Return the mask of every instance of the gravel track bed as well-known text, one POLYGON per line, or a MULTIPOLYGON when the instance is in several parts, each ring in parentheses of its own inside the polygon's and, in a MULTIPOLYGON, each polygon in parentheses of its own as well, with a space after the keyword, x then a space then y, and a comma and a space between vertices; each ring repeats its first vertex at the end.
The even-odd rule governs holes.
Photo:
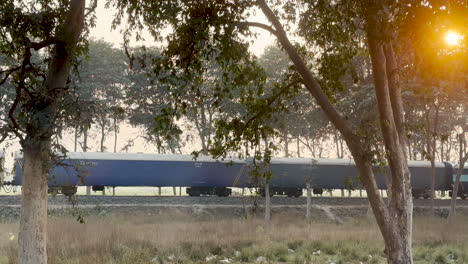
MULTIPOLYGON (((214 197, 216 196, 195 197, 181 196, 183 197, 161 196, 99 196, 94 195, 90 196, 75 196, 79 205, 140 205, 172 205, 176 206, 185 205, 215 205, 219 206, 226 205, 251 205, 256 198, 258 204, 264 204, 264 198, 256 197, 214 197)), ((352 206, 367 205, 367 198, 352 198, 330 197, 312 197, 312 204, 328 206, 352 206)), ((271 201, 272 205, 287 206, 298 206, 306 204, 306 198, 272 197, 271 201)), ((20 196, 0 196, 0 205, 20 205, 21 201, 20 196)), ((56 206, 69 204, 68 199, 60 194, 54 197, 49 196, 49 204, 56 206)), ((438 207, 446 207, 450 205, 450 199, 437 199, 434 204, 438 207)), ((421 207, 430 206, 430 201, 419 199, 414 202, 415 207, 421 207)), ((468 200, 459 200, 457 202, 457 206, 468 206, 468 200)))

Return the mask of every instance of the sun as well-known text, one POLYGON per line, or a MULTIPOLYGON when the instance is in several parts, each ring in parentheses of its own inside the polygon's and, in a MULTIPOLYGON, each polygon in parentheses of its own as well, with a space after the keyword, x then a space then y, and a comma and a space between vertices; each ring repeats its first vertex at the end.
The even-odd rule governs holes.
POLYGON ((458 33, 454 31, 448 31, 445 35, 445 42, 450 46, 455 46, 459 45, 463 37, 458 33))

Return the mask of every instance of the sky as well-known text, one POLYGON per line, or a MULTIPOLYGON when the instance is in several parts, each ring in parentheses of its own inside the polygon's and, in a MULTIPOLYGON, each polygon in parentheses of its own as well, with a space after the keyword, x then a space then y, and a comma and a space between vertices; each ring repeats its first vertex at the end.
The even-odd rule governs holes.
MULTIPOLYGON (((90 33, 91 37, 98 39, 103 39, 108 42, 113 43, 116 47, 120 47, 123 42, 123 38, 120 32, 126 26, 121 26, 115 30, 111 30, 111 26, 113 18, 116 12, 116 10, 112 8, 105 8, 105 1, 98 1, 98 5, 96 11, 97 20, 96 27, 92 29, 90 33)), ((254 28, 252 31, 258 34, 257 39, 249 39, 251 42, 251 50, 255 55, 260 56, 266 46, 274 44, 275 39, 270 33, 265 30, 254 28)), ((251 21, 268 24, 268 21, 261 11, 256 11, 254 16, 251 17, 251 21)), ((135 42, 131 44, 138 45, 144 44, 146 46, 155 46, 156 44, 148 33, 144 34, 145 41, 137 43, 135 42)))

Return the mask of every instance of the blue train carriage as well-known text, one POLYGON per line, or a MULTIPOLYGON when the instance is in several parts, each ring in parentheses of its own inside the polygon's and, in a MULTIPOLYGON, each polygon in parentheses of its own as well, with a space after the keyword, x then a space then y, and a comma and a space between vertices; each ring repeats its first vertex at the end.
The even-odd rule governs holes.
MULTIPOLYGON (((358 179, 358 172, 353 160, 341 159, 325 159, 319 158, 315 159, 307 158, 271 158, 270 169, 273 175, 269 182, 270 188, 270 195, 286 195, 290 197, 298 197, 302 195, 304 187, 306 189, 306 183, 310 182, 314 194, 322 194, 324 189, 342 189, 357 188, 361 185, 358 179)), ((260 192, 263 197, 265 192, 262 188, 260 192)))
MULTIPOLYGON (((76 193, 76 186, 92 186, 94 190, 101 190, 106 186, 114 187, 119 186, 131 186, 135 187, 146 186, 162 187, 171 186, 177 186, 188 187, 187 192, 190 196, 209 195, 229 196, 232 191, 229 187, 246 187, 242 174, 246 171, 244 161, 232 159, 226 160, 217 160, 202 155, 195 161, 191 155, 132 154, 122 153, 80 152, 68 153, 61 166, 53 166, 49 176, 49 187, 59 187, 68 194, 76 193)), ((18 169, 16 174, 17 182, 21 183, 22 170, 18 169)))
MULTIPOLYGON (((458 190, 458 195, 461 199, 465 199, 468 198, 468 163, 466 166, 465 164, 460 180, 460 184, 458 190)), ((455 165, 453 169, 452 177, 450 185, 449 197, 450 196, 451 198, 452 194, 453 187, 455 183, 458 170, 458 165, 455 165)))
MULTIPOLYGON (((430 198, 430 196, 432 177, 431 163, 428 161, 409 161, 408 164, 411 174, 412 194, 414 198, 422 198, 426 199, 430 198)), ((453 168, 451 164, 447 162, 435 162, 435 191, 442 191, 442 194, 451 189, 451 179, 453 171, 453 168)))
MULTIPOLYGON (((310 182, 315 194, 321 194, 324 189, 332 189, 351 190, 363 188, 360 180, 358 170, 353 160, 345 159, 323 159, 293 158, 272 158, 270 165, 270 169, 273 175, 270 181, 270 195, 284 195, 297 197, 302 195, 302 191, 308 181, 310 182)), ((412 177, 412 193, 415 198, 426 198, 430 197, 431 176, 431 169, 430 162, 424 161, 409 161, 408 164, 412 177)), ((450 190, 451 186, 452 168, 449 163, 439 162, 435 164, 436 173, 435 190, 442 191, 450 190)), ((375 166, 373 168, 378 188, 383 190, 386 189, 386 185, 385 176, 391 174, 388 167, 375 166)), ((265 191, 261 188, 260 192, 264 197, 265 191)))
MULTIPOLYGON (((62 162, 65 167, 55 166, 52 167, 48 178, 49 193, 53 193, 57 191, 61 191, 64 195, 72 195, 76 193, 77 187, 75 186, 79 185, 79 177, 77 177, 74 166, 70 165, 74 163, 64 159, 62 162)), ((23 153, 18 151, 14 153, 14 172, 13 185, 22 185, 23 181, 23 168, 24 162, 23 157, 23 153)))

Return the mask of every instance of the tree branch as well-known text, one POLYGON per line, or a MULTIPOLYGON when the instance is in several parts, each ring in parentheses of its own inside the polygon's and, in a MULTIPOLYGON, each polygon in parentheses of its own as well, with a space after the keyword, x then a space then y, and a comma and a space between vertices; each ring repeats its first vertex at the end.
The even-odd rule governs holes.
POLYGON ((21 69, 22 65, 12 68, 8 69, 9 70, 0 71, 0 74, 2 74, 6 73, 5 77, 0 81, 0 85, 3 85, 8 78, 12 73, 21 69))
MULTIPOLYGON (((295 85, 300 83, 300 81, 295 81, 290 83, 281 89, 279 92, 268 98, 267 103, 266 105, 269 106, 272 104, 283 94, 290 88, 295 85)), ((253 116, 247 120, 244 126, 244 128, 248 126, 247 125, 256 119, 260 116, 266 111, 265 108, 262 108, 262 110, 258 112, 253 116)))
POLYGON ((304 61, 290 42, 285 31, 282 26, 279 20, 264 0, 257 0, 257 3, 265 15, 273 25, 277 32, 276 36, 294 64, 296 69, 303 79, 307 89, 312 95, 330 120, 340 131, 343 135, 350 143, 354 142, 356 146, 359 144, 357 135, 353 132, 352 125, 340 115, 331 103, 327 96, 323 91, 319 84, 318 84, 304 61))
MULTIPOLYGON (((4 131, 6 130, 2 131, 0 140, 0 144, 4 142, 8 136, 8 131, 4 131)), ((0 130, 2 130, 1 128, 0 130)))
POLYGON ((248 27, 257 27, 265 30, 270 32, 272 34, 278 37, 278 32, 270 26, 267 25, 262 23, 256 22, 252 22, 249 21, 245 22, 239 22, 239 24, 244 25, 248 27))
POLYGON ((40 42, 31 42, 30 46, 26 48, 31 48, 35 50, 36 51, 48 46, 53 45, 60 44, 64 42, 59 40, 58 39, 53 37, 50 37, 40 42))

